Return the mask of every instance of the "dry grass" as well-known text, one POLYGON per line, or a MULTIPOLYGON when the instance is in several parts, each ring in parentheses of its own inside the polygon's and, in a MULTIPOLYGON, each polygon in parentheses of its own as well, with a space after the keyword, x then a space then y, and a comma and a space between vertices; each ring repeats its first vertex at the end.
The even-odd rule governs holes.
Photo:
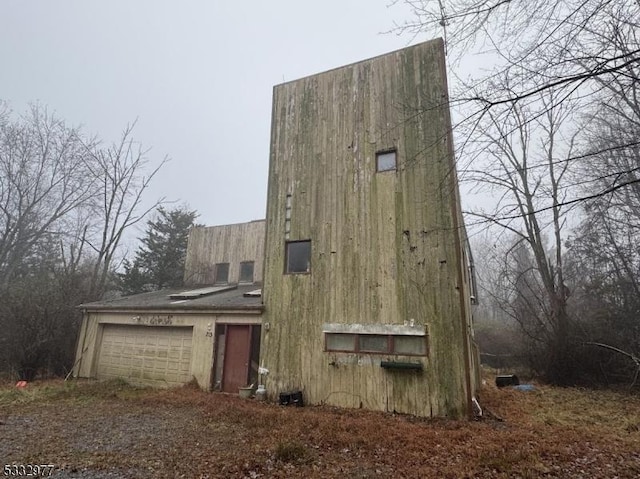
POLYGON ((0 407, 5 406, 36 403, 40 405, 67 399, 75 401, 92 401, 117 398, 121 399, 136 398, 149 393, 149 388, 141 388, 132 386, 123 380, 113 380, 100 382, 83 380, 67 382, 55 379, 30 383, 24 390, 8 384, 0 385, 0 407))
POLYGON ((163 391, 134 389, 122 383, 73 383, 49 382, 18 391, 11 387, 0 388, 0 459, 6 463, 45 462, 59 466, 58 477, 98 477, 102 471, 116 477, 360 477, 529 478, 544 477, 635 478, 640 476, 640 398, 622 393, 538 386, 534 393, 484 386, 480 400, 485 410, 500 418, 471 421, 427 420, 383 413, 322 407, 286 408, 225 395, 204 393, 192 387, 163 391))

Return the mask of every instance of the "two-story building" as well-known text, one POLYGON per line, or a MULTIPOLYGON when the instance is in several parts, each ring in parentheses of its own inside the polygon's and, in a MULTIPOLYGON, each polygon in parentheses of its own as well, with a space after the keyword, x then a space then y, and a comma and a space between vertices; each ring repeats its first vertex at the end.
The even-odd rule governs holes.
POLYGON ((461 211, 452 138, 443 43, 439 39, 274 87, 266 221, 193 230, 190 234, 185 279, 192 287, 84 305, 85 316, 78 347, 76 375, 103 378, 121 376, 139 382, 173 385, 195 378, 202 387, 236 393, 238 388, 257 381, 258 363, 269 371, 262 380, 272 401, 287 391, 300 391, 306 403, 399 412, 423 416, 469 416, 478 381, 478 364, 472 329, 472 275, 461 211), (262 298, 256 291, 262 281, 262 298))

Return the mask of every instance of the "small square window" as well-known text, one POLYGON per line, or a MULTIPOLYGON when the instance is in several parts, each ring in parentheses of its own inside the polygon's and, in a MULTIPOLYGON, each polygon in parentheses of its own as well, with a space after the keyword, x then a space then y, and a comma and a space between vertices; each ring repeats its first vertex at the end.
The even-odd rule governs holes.
POLYGON ((356 340, 356 335, 352 334, 336 334, 326 333, 326 350, 329 351, 355 352, 356 340))
POLYGON ((311 242, 309 239, 304 241, 294 241, 286 243, 285 260, 285 273, 310 273, 311 249, 311 242))
POLYGON ((253 283, 254 279, 254 261, 245 261, 240 263, 240 271, 239 282, 249 283, 253 283))
POLYGON ((366 352, 385 353, 389 351, 389 340, 388 336, 378 335, 370 335, 359 335, 359 351, 366 352))
POLYGON ((224 284, 228 283, 229 269, 229 263, 216 263, 215 266, 215 272, 214 270, 215 277, 215 281, 214 279, 215 284, 224 284))
POLYGON ((396 160, 396 150, 386 151, 376 153, 376 172, 395 171, 397 167, 396 160))

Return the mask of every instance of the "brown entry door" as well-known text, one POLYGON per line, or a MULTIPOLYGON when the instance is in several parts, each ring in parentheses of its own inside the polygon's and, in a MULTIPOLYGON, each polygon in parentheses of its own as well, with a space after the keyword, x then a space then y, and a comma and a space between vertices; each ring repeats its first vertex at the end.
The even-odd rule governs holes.
POLYGON ((248 325, 227 325, 226 330, 224 361, 223 369, 222 388, 223 392, 238 393, 238 388, 248 386, 251 345, 251 327, 248 325))

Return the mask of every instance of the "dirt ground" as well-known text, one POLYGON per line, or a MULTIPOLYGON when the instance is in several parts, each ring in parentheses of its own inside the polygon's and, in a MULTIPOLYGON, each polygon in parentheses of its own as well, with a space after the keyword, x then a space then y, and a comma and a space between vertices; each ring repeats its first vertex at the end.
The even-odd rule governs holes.
POLYGON ((481 421, 428 420, 383 413, 320 407, 283 407, 216 393, 207 393, 188 387, 165 391, 136 389, 119 382, 99 383, 50 381, 30 384, 25 390, 16 390, 11 384, 0 388, 0 464, 5 475, 28 472, 19 465, 53 465, 52 478, 199 478, 228 477, 259 478, 281 477, 334 478, 403 477, 412 478, 640 478, 640 397, 623 393, 539 387, 533 393, 485 386, 480 399, 486 415, 481 421))

